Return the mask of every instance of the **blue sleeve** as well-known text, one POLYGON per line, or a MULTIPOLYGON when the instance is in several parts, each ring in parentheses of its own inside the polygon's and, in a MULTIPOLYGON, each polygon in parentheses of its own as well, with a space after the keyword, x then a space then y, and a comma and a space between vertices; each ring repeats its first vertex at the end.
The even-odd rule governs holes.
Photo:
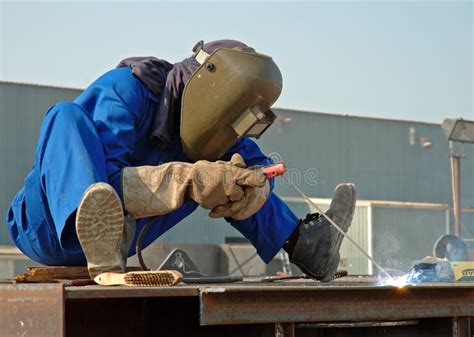
MULTIPOLYGON (((259 165, 265 166, 273 164, 273 162, 268 156, 264 155, 256 143, 252 140, 248 138, 243 138, 233 145, 229 151, 220 159, 227 161, 231 158, 233 154, 238 153, 243 157, 248 167, 259 165)), ((272 192, 274 187, 274 179, 269 179, 270 187, 270 192, 272 192)))
MULTIPOLYGON (((229 217, 224 218, 226 222, 230 224, 251 241, 256 248, 258 253, 265 262, 269 263, 272 258, 281 248, 283 244, 291 234, 298 224, 299 219, 297 217, 281 199, 271 192, 268 199, 259 211, 247 219, 240 220, 236 220, 229 217)), ((248 166, 273 164, 273 160, 263 154, 255 142, 249 139, 243 139, 235 144, 222 159, 229 160, 234 153, 240 153, 248 166)), ((272 192, 275 179, 269 179, 272 192)))
POLYGON ((142 114, 145 96, 145 89, 139 80, 132 75, 129 68, 119 68, 111 71, 105 74, 90 86, 77 98, 75 102, 80 105, 91 114, 97 129, 103 148, 106 160, 106 167, 109 183, 120 193, 120 172, 123 167, 130 166, 130 158, 134 150, 135 144, 135 127, 142 114))

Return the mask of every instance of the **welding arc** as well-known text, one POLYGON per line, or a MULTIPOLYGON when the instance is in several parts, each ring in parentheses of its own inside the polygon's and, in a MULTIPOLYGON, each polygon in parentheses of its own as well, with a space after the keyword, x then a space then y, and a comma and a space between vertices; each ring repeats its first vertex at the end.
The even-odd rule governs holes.
POLYGON ((384 274, 390 278, 396 281, 394 277, 390 274, 371 257, 363 248, 359 245, 348 235, 330 218, 326 215, 324 211, 317 205, 289 179, 287 175, 284 175, 285 178, 292 187, 311 205, 327 220, 346 238, 365 256, 384 274))

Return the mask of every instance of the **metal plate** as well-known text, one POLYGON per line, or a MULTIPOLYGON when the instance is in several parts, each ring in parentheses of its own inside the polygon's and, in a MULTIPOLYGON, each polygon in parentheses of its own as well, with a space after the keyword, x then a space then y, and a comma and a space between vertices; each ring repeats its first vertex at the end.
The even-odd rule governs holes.
POLYGON ((247 324, 277 322, 332 322, 401 320, 437 317, 474 316, 474 289, 473 285, 460 287, 452 286, 428 286, 399 288, 387 287, 340 287, 334 286, 293 289, 289 291, 288 287, 268 287, 259 291, 234 287, 220 288, 216 287, 202 290, 200 294, 201 308, 200 319, 202 325, 237 324, 247 324))
POLYGON ((198 296, 198 288, 195 286, 183 286, 166 287, 145 287, 141 288, 137 287, 117 286, 96 286, 74 287, 66 287, 66 295, 65 293, 66 300, 109 298, 107 299, 116 298, 143 298, 166 297, 194 297, 198 296))
POLYGON ((8 285, 0 284, 0 336, 42 336, 46 337, 57 336, 59 337, 64 336, 64 292, 63 285, 59 284, 26 284, 8 285))
POLYGON ((348 328, 371 327, 389 327, 402 326, 415 325, 419 324, 419 320, 406 320, 402 321, 383 321, 361 322, 349 322, 327 323, 304 323, 296 324, 295 328, 300 329, 309 329, 332 328, 348 328))

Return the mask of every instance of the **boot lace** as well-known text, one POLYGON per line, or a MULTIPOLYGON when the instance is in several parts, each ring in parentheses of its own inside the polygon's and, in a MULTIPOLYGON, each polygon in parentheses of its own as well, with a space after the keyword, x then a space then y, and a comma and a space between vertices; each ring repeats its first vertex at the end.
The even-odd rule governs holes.
POLYGON ((308 213, 306 216, 306 217, 303 222, 303 225, 305 229, 306 229, 318 222, 321 217, 321 214, 319 213, 308 213))

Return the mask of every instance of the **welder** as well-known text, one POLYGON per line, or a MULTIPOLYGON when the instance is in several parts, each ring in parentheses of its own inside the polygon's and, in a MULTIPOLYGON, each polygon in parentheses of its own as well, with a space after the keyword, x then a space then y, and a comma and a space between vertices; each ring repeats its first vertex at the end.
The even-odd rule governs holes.
MULTIPOLYGON (((339 250, 343 236, 333 228, 325 218, 315 213, 301 220, 272 191, 274 182, 249 167, 272 164, 250 137, 260 137, 276 118, 270 108, 280 95, 282 87, 282 76, 273 59, 238 41, 220 40, 205 44, 199 41, 193 49, 193 55, 175 64, 153 57, 138 57, 125 59, 114 69, 101 76, 71 102, 57 103, 49 108, 42 124, 36 150, 34 166, 26 178, 23 187, 13 199, 7 217, 9 232, 16 245, 30 258, 45 265, 87 265, 91 278, 105 271, 124 271, 127 257, 135 253, 137 234, 149 218, 157 216, 143 240, 145 247, 190 214, 199 206, 210 210, 209 217, 224 219, 243 234, 255 247, 261 258, 268 263, 282 247, 289 253, 290 260, 311 277, 325 281, 331 280, 339 262, 339 250)), ((356 193, 353 184, 339 184, 336 189, 327 215, 347 232, 354 213, 356 193)))

